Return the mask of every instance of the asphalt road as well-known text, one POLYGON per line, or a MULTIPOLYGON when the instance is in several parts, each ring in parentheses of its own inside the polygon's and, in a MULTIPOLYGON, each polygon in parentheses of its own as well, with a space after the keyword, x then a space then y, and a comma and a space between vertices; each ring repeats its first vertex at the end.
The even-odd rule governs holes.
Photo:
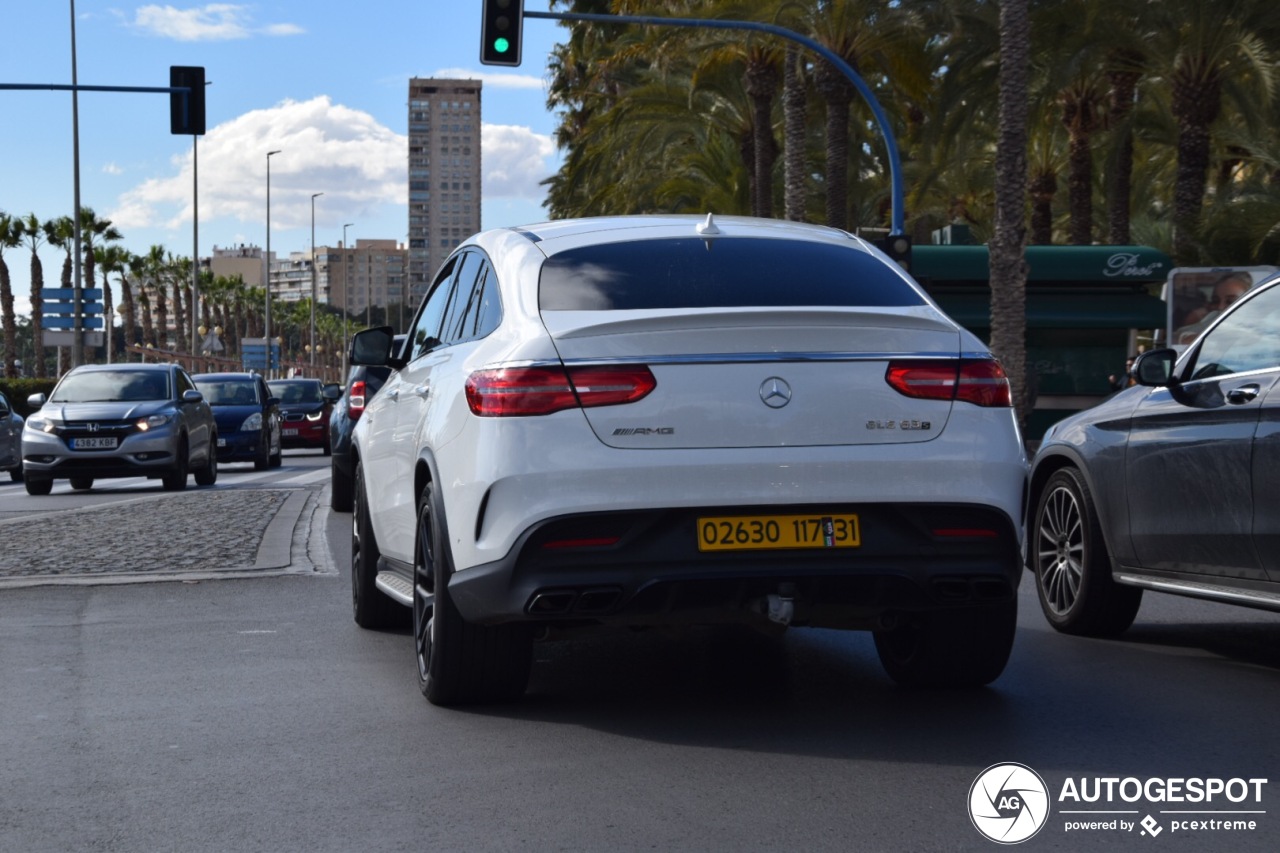
MULTIPOLYGON (((184 580, 104 585, 84 576, 51 586, 0 587, 0 851, 664 850, 996 850, 969 819, 969 788, 986 767, 1017 761, 1039 772, 1050 793, 1052 811, 1039 833, 1019 846, 1029 850, 1280 850, 1276 718, 1280 687, 1280 615, 1149 594, 1135 627, 1121 642, 1067 638, 1050 631, 1025 583, 1018 640, 1008 671, 992 688, 975 691, 906 691, 887 681, 867 635, 797 629, 778 642, 708 631, 627 634, 539 646, 528 696, 516 704, 476 710, 435 709, 417 693, 409 634, 365 632, 351 622, 346 556, 350 515, 298 513, 290 552, 300 566, 259 569, 243 559, 236 578, 194 571, 184 580), (1173 820, 1227 818, 1162 814, 1206 806, 1116 801, 1121 815, 1069 815, 1103 805, 1058 801, 1067 779, 1267 778, 1260 804, 1232 804, 1219 797, 1210 808, 1257 811, 1254 830, 1174 829, 1173 820), (1068 821, 1138 821, 1150 813, 1160 834, 1104 829, 1065 831, 1068 821)), ((325 504, 322 477, 293 487, 328 460, 289 456, 278 478, 241 485, 224 472, 215 491, 304 488, 325 504)), ((0 520, 3 556, 23 547, 21 526, 0 520)))

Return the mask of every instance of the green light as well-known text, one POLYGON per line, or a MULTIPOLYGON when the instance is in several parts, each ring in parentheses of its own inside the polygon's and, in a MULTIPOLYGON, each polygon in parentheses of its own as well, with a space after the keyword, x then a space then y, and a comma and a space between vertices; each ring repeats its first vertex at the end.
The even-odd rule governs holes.
POLYGON ((497 53, 504 54, 510 49, 510 43, 506 38, 500 37, 493 42, 494 49, 497 53))

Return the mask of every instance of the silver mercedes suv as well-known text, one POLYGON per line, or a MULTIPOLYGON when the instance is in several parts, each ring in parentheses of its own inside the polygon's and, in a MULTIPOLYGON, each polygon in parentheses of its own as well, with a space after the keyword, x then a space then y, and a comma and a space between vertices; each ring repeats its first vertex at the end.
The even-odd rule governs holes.
POLYGON ((162 479, 165 490, 175 491, 185 489, 189 472, 194 471, 198 486, 214 485, 217 478, 216 426, 212 411, 187 373, 179 365, 167 364, 82 365, 65 374, 49 396, 33 394, 27 404, 38 410, 27 419, 21 440, 26 489, 29 495, 49 495, 54 479, 67 478, 74 489, 90 489, 97 478, 143 477, 162 479))

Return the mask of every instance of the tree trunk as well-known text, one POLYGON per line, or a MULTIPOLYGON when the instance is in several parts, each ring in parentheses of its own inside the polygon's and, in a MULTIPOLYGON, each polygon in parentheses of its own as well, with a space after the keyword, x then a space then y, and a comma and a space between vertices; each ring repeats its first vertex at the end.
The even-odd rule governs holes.
POLYGON ((1221 76, 1215 73, 1195 74, 1196 63, 1192 58, 1183 60, 1173 78, 1173 113, 1178 123, 1177 154, 1174 199, 1174 247, 1175 262, 1180 265, 1192 265, 1200 263, 1199 225, 1210 161, 1210 127, 1219 114, 1221 107, 1221 76))
POLYGON ((1027 271, 1025 260, 1025 207, 1027 176, 1027 132, 1030 31, 1028 0, 1001 0, 999 18, 1000 60, 999 65, 998 120, 995 181, 995 228, 989 247, 991 295, 991 347, 1009 377, 1015 409, 1021 423, 1025 424, 1030 400, 1026 385, 1025 344, 1025 294, 1027 271))
POLYGON ((807 180, 806 153, 806 114, 807 100, 800 68, 800 53, 794 46, 788 46, 784 63, 783 103, 784 115, 784 214, 786 219, 801 222, 806 221, 806 196, 805 192, 807 180))
POLYGON ((1034 244, 1047 245, 1052 243, 1053 216, 1052 211, 1052 200, 1056 193, 1058 180, 1056 173, 1050 170, 1042 172, 1033 178, 1030 184, 1030 193, 1032 205, 1030 242, 1034 244))
POLYGON ((816 85, 826 104, 826 168, 825 175, 827 225, 844 230, 848 230, 848 173, 850 104, 853 96, 853 87, 840 71, 822 59, 816 66, 816 85))
POLYGON ((33 251, 30 264, 31 312, 31 319, 33 339, 33 347, 35 363, 33 375, 37 378, 46 378, 47 372, 42 342, 43 334, 43 268, 42 263, 37 253, 33 251))
POLYGON ((14 304, 14 298, 11 287, 10 274, 7 264, 0 255, 0 313, 2 317, 4 342, 3 349, 3 376, 13 378, 17 376, 16 365, 17 356, 16 343, 16 322, 14 304))
MULTIPOLYGON (((1133 134, 1126 120, 1134 107, 1137 85, 1141 77, 1139 73, 1122 68, 1108 72, 1109 86, 1110 127, 1120 125, 1114 169, 1109 176, 1107 205, 1108 227, 1108 242, 1113 245, 1128 245, 1131 241, 1130 231, 1132 182, 1134 155, 1133 134)), ((1113 56, 1113 62, 1134 65, 1141 61, 1141 56, 1135 52, 1123 51, 1113 56)))
POLYGON ((772 128, 772 107, 778 84, 778 73, 775 62, 765 57, 757 56, 748 59, 745 81, 746 90, 752 101, 752 112, 754 151, 754 181, 752 211, 754 216, 767 218, 772 216, 773 195, 772 186, 772 174, 777 155, 777 147, 772 128))

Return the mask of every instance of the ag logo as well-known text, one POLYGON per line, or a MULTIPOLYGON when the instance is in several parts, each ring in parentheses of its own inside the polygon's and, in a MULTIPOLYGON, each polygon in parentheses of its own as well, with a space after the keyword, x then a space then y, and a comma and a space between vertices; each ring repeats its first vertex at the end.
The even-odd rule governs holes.
POLYGON ((1049 794, 1043 779, 1032 768, 1016 763, 1004 763, 990 766, 976 778, 970 789, 968 805, 970 817, 976 829, 990 840, 1004 844, 1017 844, 1034 836, 1046 823, 1049 811, 1049 794))

